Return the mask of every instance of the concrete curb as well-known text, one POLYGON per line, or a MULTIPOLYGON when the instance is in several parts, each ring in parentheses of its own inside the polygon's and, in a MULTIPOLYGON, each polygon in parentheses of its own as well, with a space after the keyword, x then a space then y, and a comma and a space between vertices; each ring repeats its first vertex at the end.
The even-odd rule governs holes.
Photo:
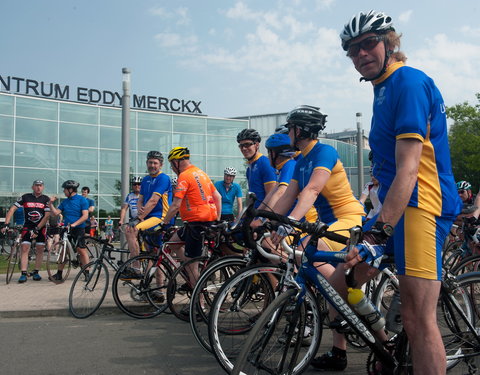
MULTIPOLYGON (((53 309, 31 310, 7 311, 0 311, 0 319, 15 318, 52 317, 70 317, 74 318, 71 314, 68 308, 61 308, 59 309, 53 309)), ((100 306, 100 308, 92 315, 103 315, 124 314, 118 307, 114 306, 108 306, 104 307, 100 306)))

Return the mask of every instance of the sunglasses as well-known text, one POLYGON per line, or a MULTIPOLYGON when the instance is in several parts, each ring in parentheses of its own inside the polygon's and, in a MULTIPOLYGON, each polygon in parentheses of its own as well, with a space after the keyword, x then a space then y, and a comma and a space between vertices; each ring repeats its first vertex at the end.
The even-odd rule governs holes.
POLYGON ((131 185, 135 186, 139 186, 142 184, 140 183, 134 183, 131 185))
POLYGON ((465 190, 458 190, 458 193, 461 194, 465 193, 467 191, 465 190))
POLYGON ((350 57, 357 57, 361 49, 365 51, 369 51, 376 47, 378 43, 384 40, 385 39, 381 36, 373 36, 363 40, 360 42, 352 44, 348 47, 347 56, 350 57))
POLYGON ((248 148, 255 144, 254 142, 247 142, 243 143, 238 145, 238 146, 240 149, 244 148, 248 148))

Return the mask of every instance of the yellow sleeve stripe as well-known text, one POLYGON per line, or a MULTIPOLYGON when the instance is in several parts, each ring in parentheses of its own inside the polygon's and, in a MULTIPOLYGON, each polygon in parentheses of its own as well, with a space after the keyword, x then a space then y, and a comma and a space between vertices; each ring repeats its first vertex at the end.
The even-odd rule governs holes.
POLYGON ((268 181, 270 182, 265 182, 264 185, 273 184, 271 183, 276 183, 276 181, 268 181))
POLYGON ((161 194, 157 192, 153 192, 153 194, 155 194, 161 197, 162 197, 162 194, 161 194))
POLYGON ((279 182, 279 185, 283 185, 288 186, 289 184, 285 182, 281 182, 280 184, 279 182))
POLYGON ((424 138, 419 134, 415 133, 406 133, 398 135, 396 137, 397 140, 402 139, 417 139, 421 141, 422 143, 424 142, 424 138))
POLYGON ((324 170, 331 174, 332 171, 329 169, 325 167, 319 166, 321 167, 317 167, 313 169, 315 170, 320 169, 320 170, 324 170))

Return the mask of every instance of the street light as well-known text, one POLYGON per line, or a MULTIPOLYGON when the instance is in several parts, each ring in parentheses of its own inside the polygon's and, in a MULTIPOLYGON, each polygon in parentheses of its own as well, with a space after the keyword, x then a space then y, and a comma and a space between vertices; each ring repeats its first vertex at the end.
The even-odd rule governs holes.
MULTIPOLYGON (((123 96, 122 97, 122 134, 121 157, 121 202, 129 194, 129 171, 130 167, 129 162, 129 154, 130 116, 130 70, 127 68, 123 68, 122 71, 123 76, 122 81, 123 96)), ((121 247, 125 248, 125 237, 123 232, 121 232, 121 247)), ((122 253, 122 260, 126 261, 126 254, 122 253)))

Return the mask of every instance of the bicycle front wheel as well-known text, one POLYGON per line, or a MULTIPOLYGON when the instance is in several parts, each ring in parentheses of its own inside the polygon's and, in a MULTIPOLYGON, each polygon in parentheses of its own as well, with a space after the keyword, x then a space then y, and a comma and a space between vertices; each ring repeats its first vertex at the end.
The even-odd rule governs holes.
POLYGON ((166 299, 166 294, 167 286, 171 278, 172 272, 168 264, 163 262, 158 265, 158 257, 151 255, 141 255, 132 258, 123 264, 116 273, 113 280, 112 291, 115 302, 122 312, 134 318, 143 319, 155 317, 167 309, 168 305, 166 299), (134 275, 127 271, 132 269, 138 272, 134 275))
POLYGON ((197 280, 196 280, 205 268, 209 258, 205 256, 201 256, 189 260, 185 262, 178 268, 174 272, 168 285, 167 296, 168 305, 171 312, 179 319, 185 321, 189 322, 189 316, 190 302, 193 290, 197 280))
POLYGON ((107 293, 109 282, 109 273, 106 265, 99 261, 95 261, 89 263, 81 268, 80 272, 76 276, 72 284, 69 295, 69 310, 73 316, 80 319, 88 317, 95 313, 102 303, 107 293))
POLYGON ((90 237, 86 237, 85 239, 85 243, 89 258, 92 261, 98 258, 100 253, 100 248, 98 242, 94 239, 90 237))
POLYGON ((312 357, 303 358, 299 355, 304 337, 307 318, 307 310, 304 304, 299 304, 296 297, 298 290, 290 289, 276 298, 264 312, 258 320, 248 336, 231 373, 235 375, 244 374, 248 375, 257 374, 300 374, 308 365, 312 357))
POLYGON ((6 284, 9 284, 11 280, 16 267, 20 257, 20 252, 21 248, 19 243, 16 243, 12 246, 11 251, 9 257, 8 256, 7 261, 6 284))
POLYGON ((49 249, 47 257, 47 265, 46 263, 47 271, 49 276, 49 280, 57 284, 62 283, 68 278, 71 268, 71 246, 69 242, 63 242, 61 241, 56 243, 49 249), (56 276, 60 270, 62 272, 62 276, 57 278, 56 276))

